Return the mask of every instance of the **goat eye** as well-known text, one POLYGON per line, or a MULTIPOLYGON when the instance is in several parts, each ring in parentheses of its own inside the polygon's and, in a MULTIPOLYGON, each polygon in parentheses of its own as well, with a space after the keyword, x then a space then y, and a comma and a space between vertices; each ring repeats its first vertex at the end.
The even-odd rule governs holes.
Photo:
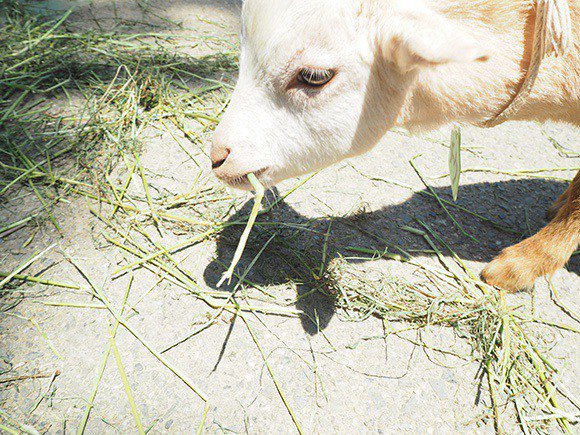
POLYGON ((306 67, 308 68, 303 68, 298 72, 297 79, 298 82, 312 87, 321 87, 325 85, 331 81, 335 74, 335 71, 330 69, 320 69, 310 68, 306 67))

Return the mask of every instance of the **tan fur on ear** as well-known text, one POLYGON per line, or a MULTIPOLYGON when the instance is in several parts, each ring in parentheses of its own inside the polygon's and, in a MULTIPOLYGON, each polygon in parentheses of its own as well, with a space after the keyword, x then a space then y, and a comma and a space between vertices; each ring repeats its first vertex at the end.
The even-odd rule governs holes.
POLYGON ((399 18, 400 22, 399 30, 390 35, 386 35, 386 53, 402 72, 413 70, 420 67, 427 67, 453 63, 460 63, 480 61, 486 61, 490 55, 476 40, 469 32, 445 17, 433 11, 427 10, 421 13, 408 14, 399 18))
POLYGON ((413 38, 406 41, 400 41, 395 39, 393 43, 393 56, 395 62, 402 71, 408 71, 418 67, 425 67, 434 66, 456 62, 472 62, 477 61, 481 62, 489 60, 489 54, 485 53, 470 37, 454 36, 449 35, 446 39, 440 35, 434 39, 429 38, 428 32, 419 32, 413 38))

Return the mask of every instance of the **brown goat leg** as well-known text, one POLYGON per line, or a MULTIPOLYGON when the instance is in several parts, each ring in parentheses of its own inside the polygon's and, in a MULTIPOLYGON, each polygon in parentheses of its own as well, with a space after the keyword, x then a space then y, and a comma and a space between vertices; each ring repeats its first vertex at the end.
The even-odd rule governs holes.
POLYGON ((550 223, 535 235, 514 246, 507 248, 486 267, 481 274, 483 279, 488 283, 506 291, 513 292, 532 287, 536 279, 545 275, 551 275, 566 264, 580 243, 580 171, 566 192, 560 199, 566 195, 565 200, 550 223))
POLYGON ((546 221, 552 221, 556 217, 560 209, 567 203, 569 194, 571 187, 571 185, 563 194, 559 196, 552 206, 550 207, 546 213, 546 221))

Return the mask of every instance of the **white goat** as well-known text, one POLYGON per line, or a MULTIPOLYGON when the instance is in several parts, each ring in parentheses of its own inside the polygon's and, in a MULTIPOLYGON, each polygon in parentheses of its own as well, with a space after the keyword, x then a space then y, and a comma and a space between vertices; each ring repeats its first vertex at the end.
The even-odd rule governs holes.
MULTIPOLYGON (((247 174, 253 172, 267 185, 325 167, 340 160, 369 151, 391 128, 399 126, 414 131, 429 130, 450 122, 480 124, 501 114, 512 100, 526 76, 533 50, 535 19, 534 0, 246 0, 244 4, 239 79, 230 104, 215 134, 211 156, 216 175, 231 185, 248 188, 247 174)), ((562 267, 580 242, 580 175, 557 204, 554 220, 540 234, 504 251, 482 274, 489 282, 512 291, 531 285, 536 278, 562 267)), ((516 120, 555 120, 578 124, 580 120, 580 67, 578 42, 579 0, 569 0, 573 30, 572 41, 566 54, 545 59, 536 82, 524 105, 509 119, 516 120)))

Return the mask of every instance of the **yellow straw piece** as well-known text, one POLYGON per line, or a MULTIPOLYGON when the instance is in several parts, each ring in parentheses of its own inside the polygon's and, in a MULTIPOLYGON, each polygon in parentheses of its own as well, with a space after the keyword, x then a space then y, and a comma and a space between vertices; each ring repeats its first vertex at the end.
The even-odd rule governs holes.
POLYGON ((254 174, 248 174, 248 178, 255 192, 254 199, 254 204, 247 223, 236 250, 231 264, 229 268, 218 283, 216 287, 220 287, 227 280, 230 285, 235 268, 240 260, 246 245, 249 236, 261 207, 261 203, 265 193, 265 189, 254 174))

